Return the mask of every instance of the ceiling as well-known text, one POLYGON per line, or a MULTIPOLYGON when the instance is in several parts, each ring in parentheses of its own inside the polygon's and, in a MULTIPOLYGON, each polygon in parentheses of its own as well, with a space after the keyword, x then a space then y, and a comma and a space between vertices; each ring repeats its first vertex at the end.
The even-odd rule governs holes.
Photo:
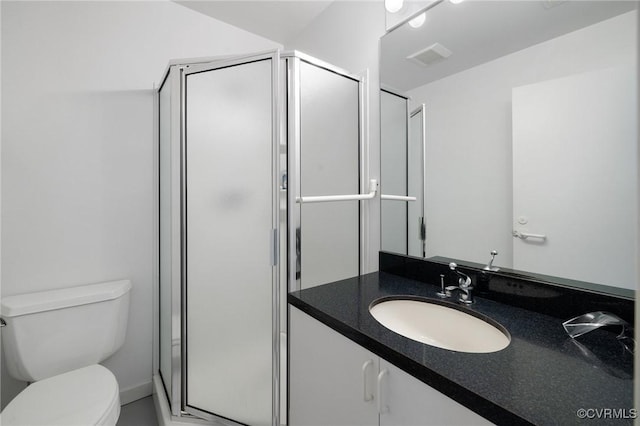
POLYGON ((384 36, 381 43, 381 81, 385 86, 404 92, 444 77, 523 49, 634 9, 639 3, 635 1, 567 1, 563 0, 507 1, 469 1, 457 4, 445 1, 428 10, 425 24, 417 30, 406 24, 384 36), (433 45, 438 42, 453 53, 448 58, 424 67, 408 61, 407 56, 433 45))
POLYGON ((237 0, 233 1, 215 0, 174 0, 175 2, 191 9, 250 32, 280 43, 285 45, 301 32, 327 8, 332 4, 335 0, 325 0, 321 1, 311 0, 284 1, 262 0, 237 0))

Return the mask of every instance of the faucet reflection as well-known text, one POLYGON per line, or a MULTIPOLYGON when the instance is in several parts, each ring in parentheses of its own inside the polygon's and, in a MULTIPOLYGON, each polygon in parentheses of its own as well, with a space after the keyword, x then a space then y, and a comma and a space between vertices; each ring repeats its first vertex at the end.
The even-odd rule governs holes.
POLYGON ((473 297, 471 291, 473 288, 471 278, 467 275, 457 270, 457 264, 452 261, 449 265, 450 269, 456 273, 459 277, 458 282, 458 286, 449 286, 445 288, 446 294, 450 297, 452 291, 459 290, 459 295, 458 302, 466 304, 470 304, 474 303, 473 297))
POLYGON ((624 339, 629 338, 626 334, 627 327, 629 327, 629 323, 617 316, 608 312, 598 311, 584 314, 563 322, 563 326, 568 335, 572 338, 575 338, 601 327, 607 326, 618 325, 622 327, 620 334, 616 337, 619 339, 624 339))

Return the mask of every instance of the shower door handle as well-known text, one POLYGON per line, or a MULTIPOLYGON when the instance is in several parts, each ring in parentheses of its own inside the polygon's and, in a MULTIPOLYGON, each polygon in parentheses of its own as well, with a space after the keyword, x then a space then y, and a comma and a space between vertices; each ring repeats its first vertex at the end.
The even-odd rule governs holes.
POLYGON ((376 179, 371 179, 369 187, 369 193, 365 194, 343 195, 312 196, 301 196, 296 198, 296 203, 314 203, 323 202, 346 201, 351 201, 366 200, 373 199, 377 192, 377 188, 378 184, 376 179))
POLYGON ((417 201, 417 197, 409 196, 399 196, 395 195, 381 194, 381 199, 384 200, 405 201, 417 201))

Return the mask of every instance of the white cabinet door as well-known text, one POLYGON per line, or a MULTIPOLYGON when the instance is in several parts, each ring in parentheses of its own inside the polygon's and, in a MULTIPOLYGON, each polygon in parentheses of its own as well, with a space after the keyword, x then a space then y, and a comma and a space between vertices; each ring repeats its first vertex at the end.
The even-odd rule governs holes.
POLYGON ((289 424, 293 426, 307 425, 330 426, 408 426, 431 425, 441 426, 450 425, 492 425, 489 421, 365 349, 294 307, 289 306, 290 330, 289 411, 289 424))
POLYGON ((376 380, 378 369, 378 357, 290 305, 290 331, 289 410, 289 424, 295 426, 304 425, 361 426, 378 425, 378 414, 374 398, 376 380))
POLYGON ((487 420, 453 400, 382 359, 380 361, 379 393, 381 411, 380 418, 380 426, 404 426, 433 425, 443 426, 448 425, 492 425, 487 420))

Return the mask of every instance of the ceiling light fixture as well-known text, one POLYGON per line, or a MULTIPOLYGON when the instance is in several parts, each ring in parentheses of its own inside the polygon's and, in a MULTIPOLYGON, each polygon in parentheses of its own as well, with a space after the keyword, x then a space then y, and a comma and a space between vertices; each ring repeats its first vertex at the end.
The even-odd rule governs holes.
POLYGON ((422 13, 409 21, 409 25, 413 28, 417 28, 421 27, 424 23, 426 19, 426 13, 422 13))
POLYGON ((448 0, 453 4, 458 4, 463 2, 465 0, 448 0))
POLYGON ((401 10, 403 6, 404 0, 385 0, 385 9, 390 13, 395 13, 401 10))

